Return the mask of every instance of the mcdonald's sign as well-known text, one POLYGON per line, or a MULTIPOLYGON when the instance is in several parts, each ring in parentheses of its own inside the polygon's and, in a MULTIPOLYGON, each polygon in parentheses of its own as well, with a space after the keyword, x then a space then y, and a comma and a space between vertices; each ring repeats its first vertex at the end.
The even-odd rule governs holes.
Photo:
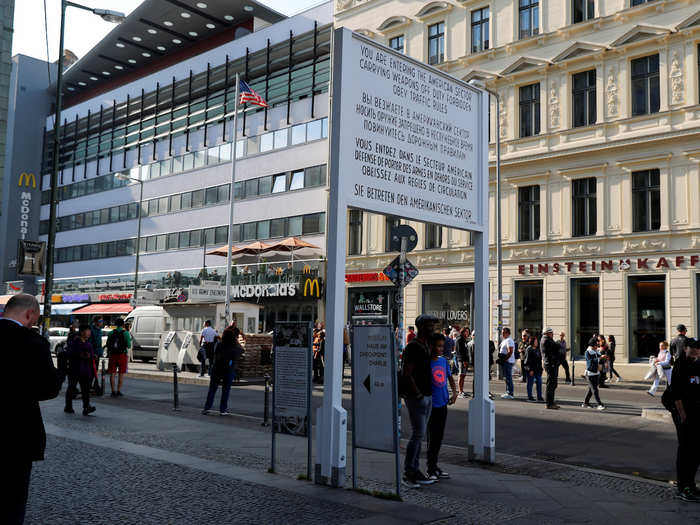
POLYGON ((321 298, 321 289, 320 278, 307 277, 305 280, 303 290, 303 297, 314 297, 321 298))
POLYGON ((19 177, 18 184, 20 187, 24 184, 25 187, 30 187, 34 189, 36 188, 36 178, 34 173, 30 173, 22 172, 19 177))

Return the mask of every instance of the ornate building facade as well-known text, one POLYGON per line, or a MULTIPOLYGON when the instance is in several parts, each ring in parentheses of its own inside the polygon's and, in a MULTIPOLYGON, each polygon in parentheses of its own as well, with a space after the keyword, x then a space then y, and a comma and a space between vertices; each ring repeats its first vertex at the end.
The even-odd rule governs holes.
MULTIPOLYGON (((637 376, 646 357, 657 352, 659 341, 673 337, 677 323, 683 323, 694 336, 698 330, 700 271, 700 4, 691 0, 457 0, 434 2, 387 0, 337 0, 334 21, 467 81, 476 80, 500 96, 499 113, 492 98, 490 130, 491 314, 492 335, 496 329, 495 187, 496 133, 500 133, 501 151, 504 324, 516 333, 525 327, 539 333, 545 325, 566 333, 575 355, 581 355, 591 333, 615 335, 618 363, 628 363, 626 372, 637 376)), ((469 325, 472 319, 473 253, 467 234, 430 225, 414 224, 421 238, 417 250, 408 256, 422 272, 407 288, 406 320, 423 311, 433 312, 448 325, 469 325)), ((357 297, 391 292, 377 276, 393 255, 386 252, 387 231, 400 219, 356 214, 349 221, 348 294, 351 317, 357 297)))

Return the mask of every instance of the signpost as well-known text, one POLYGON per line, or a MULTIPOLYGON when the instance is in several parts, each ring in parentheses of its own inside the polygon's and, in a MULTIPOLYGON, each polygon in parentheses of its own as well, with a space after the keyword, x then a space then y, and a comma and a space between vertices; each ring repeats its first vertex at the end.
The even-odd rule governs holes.
MULTIPOLYGON (((346 231, 347 208, 351 207, 472 232, 475 243, 475 328, 482 334, 488 333, 488 99, 486 92, 344 28, 334 30, 330 130, 330 187, 328 212, 327 343, 324 400, 318 415, 316 482, 342 487, 345 469, 347 413, 342 406, 342 342, 344 318, 346 231)), ((476 398, 469 403, 469 449, 473 457, 491 462, 495 460, 493 406, 488 397, 488 338, 480 338, 475 354, 476 368, 476 398)))
POLYGON ((271 470, 275 472, 276 456, 276 433, 282 433, 307 437, 307 476, 311 480, 311 450, 312 444, 311 421, 311 396, 312 388, 311 375, 312 327, 310 322, 279 322, 275 324, 273 356, 273 376, 274 380, 272 410, 272 441, 271 470))
POLYGON ((352 332, 352 415, 353 419, 352 450, 353 457, 352 466, 353 487, 357 489, 358 448, 395 454, 396 476, 396 494, 400 496, 400 470, 398 424, 399 409, 396 380, 396 361, 392 325, 354 325, 352 332))

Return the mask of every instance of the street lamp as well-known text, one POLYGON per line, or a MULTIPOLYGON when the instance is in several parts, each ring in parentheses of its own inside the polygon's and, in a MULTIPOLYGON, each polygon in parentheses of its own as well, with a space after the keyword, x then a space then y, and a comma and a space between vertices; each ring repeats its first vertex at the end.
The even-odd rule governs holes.
POLYGON ((138 209, 138 224, 137 231, 136 252, 135 269, 134 284, 133 297, 132 297, 134 306, 136 306, 138 286, 139 257, 140 253, 141 226, 143 194, 143 181, 139 179, 133 178, 121 173, 114 174, 118 180, 136 182, 140 184, 140 193, 138 209))
POLYGON ((110 23, 121 23, 127 18, 124 14, 116 11, 92 8, 65 0, 61 0, 61 9, 60 37, 55 106, 54 141, 54 146, 52 168, 50 178, 50 199, 49 228, 47 244, 47 262, 44 289, 44 336, 47 337, 50 324, 51 306, 51 299, 54 276, 54 257, 56 233, 57 193, 59 163, 60 159, 61 121, 62 86, 65 22, 65 15, 67 6, 89 11, 110 23))
POLYGON ((497 312, 498 332, 497 336, 499 343, 501 337, 503 326, 503 304, 502 281, 502 242, 501 238, 502 232, 501 205, 501 186, 500 163, 500 96, 495 92, 485 87, 484 83, 473 79, 468 83, 485 91, 495 98, 496 104, 496 221, 497 225, 496 240, 497 262, 497 312))

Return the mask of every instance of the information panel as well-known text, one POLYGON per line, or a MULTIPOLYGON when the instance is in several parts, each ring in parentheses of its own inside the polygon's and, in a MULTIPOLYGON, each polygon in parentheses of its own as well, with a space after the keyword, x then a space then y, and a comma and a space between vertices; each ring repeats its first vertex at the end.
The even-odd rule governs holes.
POLYGON ((342 91, 333 93, 334 104, 339 104, 339 110, 333 117, 340 125, 335 126, 334 136, 339 140, 339 191, 347 205, 376 212, 464 229, 478 229, 483 228, 485 208, 479 205, 480 184, 488 184, 488 173, 484 173, 484 115, 480 115, 480 92, 467 84, 346 30, 336 32, 342 39, 342 54, 333 59, 342 61, 333 72, 340 70, 342 91))
POLYGON ((310 325, 307 321, 297 323, 277 323, 275 327, 274 367, 273 423, 275 432, 289 433, 300 436, 308 436, 308 422, 311 382, 311 355, 312 351, 310 325))
POLYGON ((396 452, 396 424, 397 410, 396 387, 396 357, 394 353, 394 339, 392 327, 388 325, 354 325, 353 330, 352 348, 353 416, 354 447, 389 452, 396 452))

